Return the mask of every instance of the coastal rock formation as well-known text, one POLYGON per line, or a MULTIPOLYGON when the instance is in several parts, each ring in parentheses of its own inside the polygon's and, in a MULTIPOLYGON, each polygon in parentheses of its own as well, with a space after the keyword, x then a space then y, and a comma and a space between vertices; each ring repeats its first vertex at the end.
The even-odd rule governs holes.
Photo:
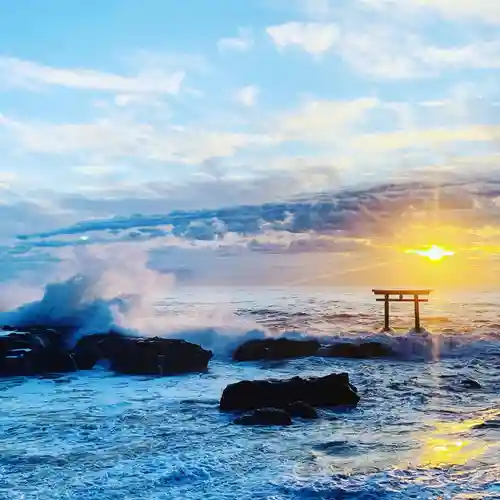
POLYGON ((12 327, 4 327, 5 333, 0 336, 0 376, 23 376, 36 375, 53 372, 66 372, 75 371, 77 367, 71 355, 66 349, 63 341, 65 332, 63 331, 35 326, 30 326, 20 331, 12 327))
POLYGON ((363 359, 389 357, 395 357, 397 354, 391 347, 381 342, 370 341, 368 342, 353 343, 347 342, 343 342, 325 346, 317 354, 324 357, 337 357, 363 359))
POLYGON ((283 338, 279 339, 261 339, 251 340, 239 346, 233 354, 233 360, 238 361, 277 360, 311 356, 315 354, 321 346, 319 342, 315 340, 294 340, 283 338))
POLYGON ((111 369, 117 372, 127 374, 164 375, 171 375, 184 373, 205 371, 212 356, 212 352, 204 349, 196 344, 176 339, 165 339, 157 337, 151 338, 137 338, 124 336, 118 333, 112 332, 104 335, 93 335, 85 337, 79 341, 74 350, 74 356, 78 366, 82 369, 91 369, 100 359, 109 361, 111 369))
POLYGON ((462 386, 469 389, 481 389, 482 387, 480 383, 473 379, 467 378, 461 381, 462 386))
POLYGON ((255 410, 251 415, 244 415, 234 420, 234 423, 240 425, 264 425, 262 426, 277 425, 284 426, 291 425, 292 421, 290 416, 285 410, 274 408, 264 408, 255 410))
POLYGON ((318 419, 319 415, 316 409, 310 405, 301 401, 296 401, 296 402, 289 404, 286 408, 287 413, 291 415, 292 417, 296 417, 304 419, 318 419))
POLYGON ((224 390, 220 402, 220 409, 224 411, 244 411, 270 407, 285 409, 290 404, 301 401, 315 407, 350 406, 355 406, 360 399, 354 386, 349 383, 349 377, 347 373, 333 374, 322 377, 315 377, 307 378, 295 377, 285 380, 266 380, 244 381, 228 385, 224 390))
POLYGON ((107 333, 91 335, 81 338, 72 350, 68 350, 67 343, 72 336, 72 331, 68 328, 53 329, 40 326, 28 326, 21 331, 12 327, 3 327, 4 332, 0 337, 0 376, 19 376, 40 375, 46 373, 61 373, 79 370, 91 369, 101 360, 108 361, 111 369, 119 373, 134 374, 169 375, 205 371, 213 354, 198 345, 181 340, 175 339, 129 337, 117 332, 111 331, 107 333))

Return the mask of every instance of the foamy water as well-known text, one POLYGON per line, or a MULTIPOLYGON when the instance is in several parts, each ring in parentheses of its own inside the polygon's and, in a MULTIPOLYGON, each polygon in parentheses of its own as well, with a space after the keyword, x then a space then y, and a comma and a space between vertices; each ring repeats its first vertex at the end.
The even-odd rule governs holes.
POLYGON ((491 294, 437 296, 422 308, 422 321, 429 333, 411 334, 411 304, 395 305, 393 315, 394 337, 376 333, 382 321, 382 306, 374 302, 369 290, 301 289, 274 290, 187 289, 170 291, 148 318, 134 317, 135 325, 156 323, 155 333, 162 328, 167 336, 182 337, 215 350, 216 354, 208 373, 164 378, 116 376, 100 369, 55 377, 28 379, 5 379, 0 382, 0 430, 3 444, 0 459, 0 499, 27 499, 315 499, 500 498, 500 469, 498 465, 500 429, 500 382, 499 295, 491 294), (229 383, 243 379, 327 374, 333 371, 347 371, 362 397, 358 408, 347 412, 322 411, 321 421, 296 422, 288 428, 251 428, 232 425, 233 416, 219 413, 217 406, 222 390, 229 383), (378 338, 397 347, 401 360, 352 360, 312 358, 270 363, 232 363, 226 355, 245 338, 282 335, 331 339, 378 338), (481 383, 481 389, 470 389, 461 382, 471 378, 481 383))

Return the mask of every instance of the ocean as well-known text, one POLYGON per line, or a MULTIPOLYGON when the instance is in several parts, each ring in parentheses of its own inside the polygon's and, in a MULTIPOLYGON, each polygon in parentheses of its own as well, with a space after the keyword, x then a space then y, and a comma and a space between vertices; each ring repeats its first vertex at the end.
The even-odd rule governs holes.
POLYGON ((207 373, 168 377, 122 376, 100 367, 90 371, 32 378, 0 379, 0 500, 74 500, 277 499, 500 499, 500 293, 434 293, 429 303, 421 306, 423 333, 412 332, 412 304, 394 304, 391 315, 395 334, 379 334, 383 318, 382 304, 376 303, 369 288, 226 288, 174 288, 157 304, 147 323, 154 322, 166 337, 184 338, 215 351, 207 373), (354 410, 321 410, 321 420, 295 422, 289 427, 245 427, 232 424, 235 416, 218 411, 218 402, 226 384, 245 379, 284 378, 322 374, 347 371, 362 400, 354 410), (276 362, 234 363, 229 357, 234 348, 249 338, 284 335, 293 338, 314 337, 326 343, 336 339, 374 338, 392 344, 400 355, 396 360, 379 359, 361 360, 316 357, 276 362), (471 388, 470 379, 481 385, 471 388))

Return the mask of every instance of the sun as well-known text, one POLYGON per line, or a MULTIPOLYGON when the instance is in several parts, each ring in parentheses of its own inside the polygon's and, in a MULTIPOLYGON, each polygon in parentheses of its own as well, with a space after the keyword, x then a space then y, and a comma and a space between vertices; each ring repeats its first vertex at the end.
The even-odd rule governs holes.
POLYGON ((455 254, 454 252, 441 247, 436 245, 432 245, 426 249, 420 250, 422 249, 414 249, 406 250, 406 253, 410 253, 419 255, 427 258, 433 261, 440 261, 445 257, 452 256, 455 254))

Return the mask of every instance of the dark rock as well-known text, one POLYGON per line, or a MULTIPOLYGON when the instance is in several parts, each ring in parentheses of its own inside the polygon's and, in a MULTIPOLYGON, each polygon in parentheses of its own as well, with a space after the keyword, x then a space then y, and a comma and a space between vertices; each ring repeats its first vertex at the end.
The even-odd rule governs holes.
POLYGON ((54 329, 45 329, 41 327, 30 326, 24 331, 17 330, 11 333, 0 336, 0 376, 20 376, 39 375, 52 372, 66 372, 75 371, 77 367, 70 353, 67 352, 65 344, 65 333, 54 329))
POLYGON ((337 357, 363 359, 385 357, 395 357, 397 354, 391 347, 383 343, 379 342, 369 341, 371 342, 351 343, 345 342, 329 345, 322 348, 318 353, 318 355, 326 357, 337 357))
POLYGON ((296 417, 306 419, 318 419, 319 417, 317 410, 310 405, 301 401, 297 401, 288 405, 286 409, 289 414, 293 417, 296 417))
POLYGON ((110 361, 111 369, 117 372, 128 374, 167 375, 205 371, 212 356, 212 352, 192 343, 176 339, 165 339, 157 337, 145 339, 145 338, 128 337, 115 332, 107 334, 92 335, 81 339, 75 347, 74 356, 78 366, 82 369, 90 369, 100 360, 110 361))
POLYGON ((261 339, 251 340, 239 346, 232 356, 235 361, 277 360, 292 358, 312 356, 317 352, 320 347, 320 343, 315 340, 294 340, 284 338, 280 339, 261 339))
POLYGON ((72 352, 76 363, 80 370, 88 370, 93 368, 99 361, 109 359, 113 352, 119 351, 121 343, 126 341, 128 337, 118 332, 111 331, 104 334, 95 334, 82 337, 77 343, 72 352))
POLYGON ((285 380, 267 380, 243 381, 229 385, 224 389, 220 403, 220 409, 226 411, 242 411, 270 407, 285 408, 296 401, 302 401, 312 406, 355 406, 360 399, 355 388, 349 382, 349 377, 347 373, 342 373, 318 377, 305 378, 297 377, 285 380))
POLYGON ((483 422, 474 426, 473 425, 473 429, 500 429, 500 420, 496 419, 492 420, 491 420, 483 422))
POLYGON ((465 379, 461 381, 461 383, 464 387, 472 389, 481 389, 482 387, 480 383, 472 379, 465 379))
POLYGON ((235 419, 234 423, 240 425, 262 425, 266 426, 273 425, 287 426, 293 424, 290 416, 285 410, 274 408, 263 408, 255 410, 251 415, 245 415, 235 419))

